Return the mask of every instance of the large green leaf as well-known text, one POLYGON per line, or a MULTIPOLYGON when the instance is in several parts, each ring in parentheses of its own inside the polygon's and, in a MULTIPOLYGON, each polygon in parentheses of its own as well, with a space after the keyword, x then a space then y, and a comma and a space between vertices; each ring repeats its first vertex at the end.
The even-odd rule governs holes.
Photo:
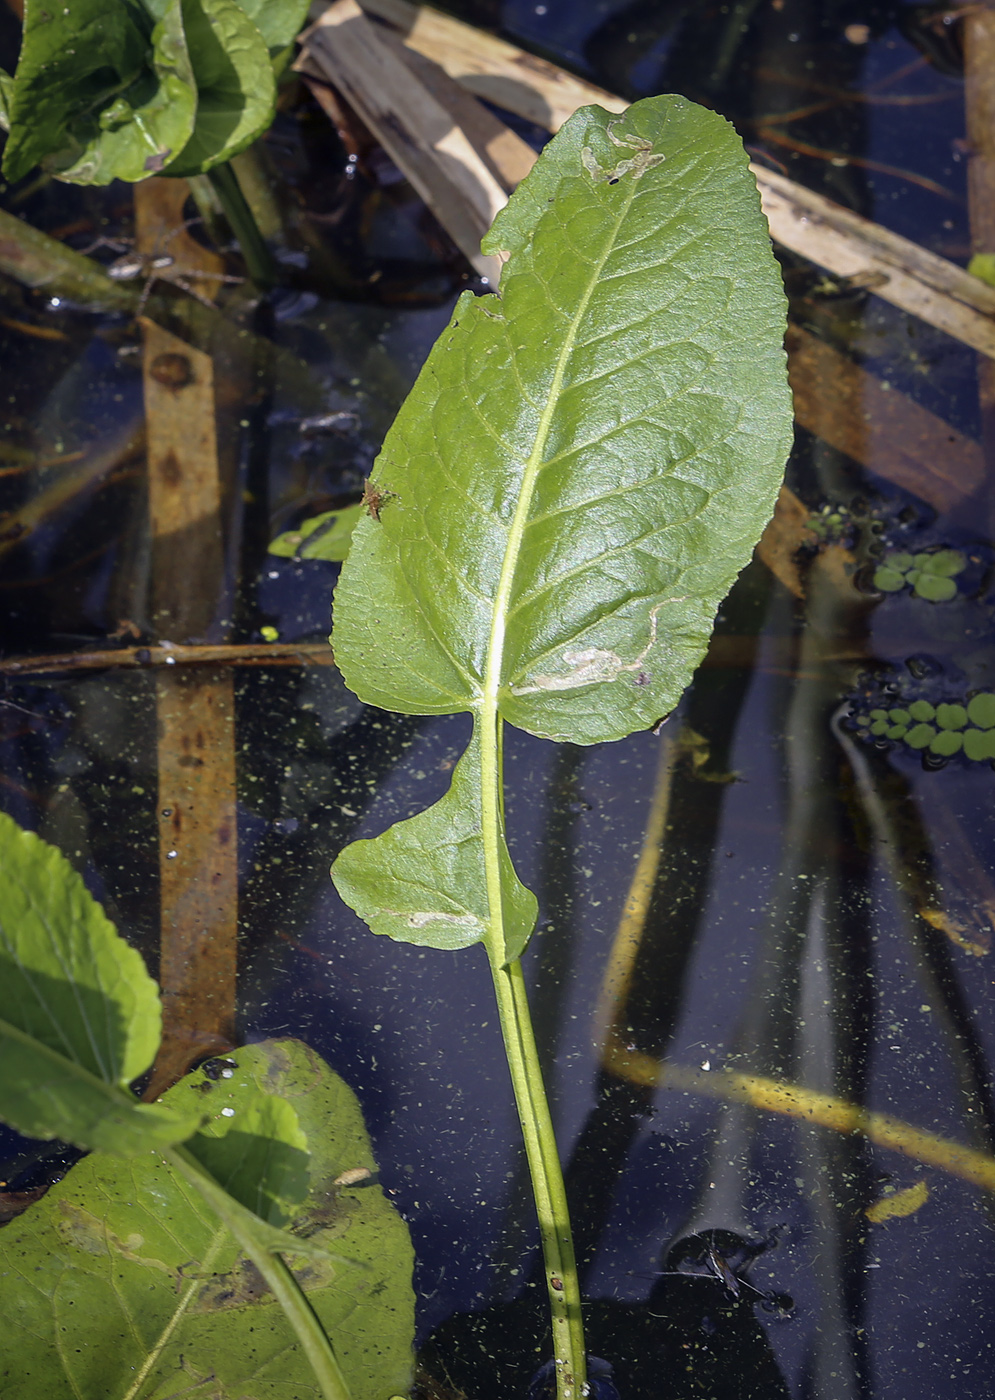
POLYGON ((188 143, 166 169, 167 174, 177 176, 195 175, 231 158, 251 143, 270 124, 275 108, 275 80, 267 46, 259 30, 234 0, 182 0, 183 21, 198 94, 195 124, 188 143))
MULTIPOLYGON (((195 1191, 153 1156, 125 1163, 97 1155, 84 1160, 36 1206, 5 1229, 0 1240, 0 1305, 5 1321, 0 1387, 5 1400, 152 1400, 201 1391, 218 1399, 293 1400, 319 1394, 283 1313, 219 1220, 195 1191)), ((307 1199, 291 1227, 310 1241, 326 1242, 335 1259, 290 1260, 308 1298, 331 1336, 355 1400, 388 1400, 409 1386, 413 1329, 412 1256, 406 1228, 375 1183, 375 1165, 355 1097, 318 1057, 299 1042, 270 1042, 237 1051, 234 1077, 214 1083, 195 1072, 167 1093, 167 1104, 195 1099, 213 1112, 210 1131, 244 1139, 261 1092, 282 1095, 296 1111, 310 1148, 307 1199), (336 1178, 370 1173, 350 1186, 336 1178)), ((274 1122, 277 1148, 294 1153, 301 1137, 285 1140, 289 1120, 274 1122)))
POLYGON ((785 303, 757 193, 741 144, 725 119, 674 96, 638 102, 620 119, 592 106, 572 116, 496 219, 483 251, 508 254, 499 295, 463 295, 385 441, 370 490, 380 507, 357 525, 335 595, 332 646, 346 682, 364 701, 408 714, 475 713, 475 749, 458 768, 458 786, 430 811, 343 851, 332 870, 336 886, 374 929, 411 941, 450 947, 484 938, 493 963, 504 966, 522 951, 531 912, 506 853, 500 772, 501 722, 507 720, 537 735, 584 744, 619 738, 660 719, 675 706, 707 644, 716 609, 747 560, 773 508, 790 439, 791 411, 783 349, 785 303))
POLYGON ((4 173, 16 180, 42 161, 62 179, 77 183, 106 183, 115 178, 137 181, 157 172, 186 145, 193 130, 196 95, 181 19, 180 0, 169 0, 155 26, 140 5, 124 0, 74 0, 68 5, 49 5, 46 0, 26 0, 23 44, 9 102, 10 134, 4 155, 4 173))
POLYGON ((0 1118, 24 1133, 39 1138, 62 1138, 85 1148, 102 1147, 130 1154, 190 1137, 200 1121, 191 1104, 186 1114, 136 1102, 126 1088, 149 1067, 160 1041, 160 1007, 156 985, 146 971, 140 955, 121 938, 62 853, 0 813, 0 1118))
POLYGON ((293 41, 306 20, 309 6, 309 0, 238 0, 240 7, 259 30, 268 47, 272 59, 282 54, 293 41))
POLYGON ((724 118, 673 96, 637 102, 620 120, 593 106, 575 114, 545 151, 483 242, 486 252, 508 251, 499 295, 463 296, 385 441, 373 473, 377 487, 390 493, 376 519, 361 520, 336 592, 333 646, 347 684, 369 703, 410 714, 477 709, 496 690, 501 716, 534 733, 586 744, 618 737, 651 724, 674 707, 704 651, 715 612, 771 514, 789 442, 791 410, 783 356, 784 297, 742 144, 724 118))
MULTIPOLYGON (((492 923, 485 864, 482 858, 480 743, 477 733, 455 768, 449 790, 439 802, 413 818, 397 824, 375 840, 352 842, 339 856, 332 871, 335 885, 344 900, 368 923, 372 931, 404 942, 450 950, 465 947, 482 940, 492 923)), ((519 956, 534 929, 537 910, 536 897, 517 880, 503 836, 499 844, 500 884, 502 895, 502 963, 519 956)))

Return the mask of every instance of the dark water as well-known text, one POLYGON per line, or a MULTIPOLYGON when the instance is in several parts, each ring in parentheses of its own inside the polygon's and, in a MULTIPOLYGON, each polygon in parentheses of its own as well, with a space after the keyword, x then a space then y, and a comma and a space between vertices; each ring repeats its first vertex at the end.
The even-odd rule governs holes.
MULTIPOLYGON (((508 810, 513 856, 541 903, 540 931, 526 959, 575 1216, 594 1352, 612 1361, 624 1400, 651 1395, 899 1400, 991 1395, 993 1198, 907 1134, 841 1132, 802 1095, 787 1112, 770 1087, 791 1084, 993 1156, 993 770, 988 760, 928 755, 859 721, 873 710, 960 703, 995 687, 988 487, 944 504, 917 496, 887 450, 860 462, 800 428, 787 475, 792 490, 828 523, 797 560, 797 596, 755 560, 723 606, 710 656, 664 731, 589 750, 507 735, 508 810), (942 549, 965 557, 950 601, 874 591, 871 575, 886 555, 942 549), (875 1205, 914 1187, 911 1214, 875 1221, 875 1205), (665 798, 662 835, 645 834, 665 798)), ((238 670, 240 1018, 242 1035, 300 1034, 359 1092, 388 1188, 413 1230, 424 1359, 439 1395, 522 1392, 544 1356, 533 1215, 483 952, 434 953, 375 940, 331 890, 326 867, 343 844, 420 809, 443 792, 469 729, 465 718, 409 720, 362 710, 331 667, 238 670)), ((954 32, 920 6, 741 0, 740 4, 496 4, 465 11, 617 93, 683 92, 730 115, 756 158, 961 264, 969 254, 962 91, 954 32)), ((264 541, 308 515, 356 497, 386 427, 468 276, 413 196, 373 161, 354 178, 322 115, 303 101, 279 119, 266 145, 339 263, 297 267, 256 326, 309 364, 305 379, 276 366, 253 405, 229 409, 228 446, 235 482, 229 603, 237 641, 258 640, 265 625, 291 641, 324 636, 336 567, 266 557, 264 541), (353 415, 343 431, 310 431, 307 418, 334 410, 353 415)), ((141 369, 128 325, 43 301, 3 281, 4 469, 109 444, 117 464, 100 482, 50 510, 0 561, 8 654, 101 646, 123 616, 152 636, 142 605, 144 508, 140 455, 115 448, 141 414, 141 369), (15 326, 27 320, 63 337, 38 340, 15 326)), ((5 809, 65 849, 119 925, 154 961, 158 927, 154 694, 148 674, 100 672, 6 682, 0 714, 5 809)), ((795 254, 782 254, 794 321, 972 440, 980 434, 973 352, 862 291, 841 287, 795 254)), ((129 191, 7 190, 8 204, 83 247, 103 220, 127 233, 129 191)), ((0 475, 3 510, 16 511, 58 480, 60 465, 0 475)))

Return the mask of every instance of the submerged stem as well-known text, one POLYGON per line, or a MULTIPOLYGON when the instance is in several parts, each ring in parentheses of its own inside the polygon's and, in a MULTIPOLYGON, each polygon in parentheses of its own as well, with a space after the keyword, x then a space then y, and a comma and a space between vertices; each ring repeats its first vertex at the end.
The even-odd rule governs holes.
POLYGON ((496 696, 486 698, 479 719, 481 744, 481 820, 491 925, 485 940, 493 976, 498 1013, 522 1131, 538 1219, 550 1308, 558 1400, 577 1400, 586 1394, 586 1360, 580 1292, 563 1174, 537 1050, 520 959, 507 962, 500 857, 504 828, 503 793, 503 722, 497 713, 496 696))
POLYGON ((505 966, 492 966, 499 1015, 522 1129, 537 1213, 544 1260, 544 1269, 550 1305, 558 1400, 577 1400, 586 1393, 586 1358, 580 1292, 564 1180, 537 1051, 520 959, 505 966))
POLYGON ((276 264, 260 232, 252 211, 243 194, 234 171, 227 162, 209 169, 207 176, 220 202, 227 220, 240 246, 251 280, 264 291, 274 285, 278 279, 276 264))

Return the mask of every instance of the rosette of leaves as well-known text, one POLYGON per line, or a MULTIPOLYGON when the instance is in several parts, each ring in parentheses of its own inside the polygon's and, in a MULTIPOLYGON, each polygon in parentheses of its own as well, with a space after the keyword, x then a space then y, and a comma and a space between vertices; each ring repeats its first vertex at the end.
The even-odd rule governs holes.
POLYGON ((956 576, 967 568, 967 559, 961 551, 950 549, 943 549, 938 551, 917 553, 895 552, 886 556, 873 575, 874 586, 882 592, 895 593, 911 586, 914 595, 933 602, 948 601, 957 595, 956 576))
POLYGON ((978 692, 966 700, 934 704, 924 698, 886 708, 878 707, 857 714, 853 719, 860 737, 902 742, 914 750, 927 752, 936 757, 946 758, 962 752, 971 761, 995 761, 995 693, 978 692))
POLYGON ((269 126, 275 109, 276 77, 290 55, 293 40, 304 19, 308 0, 76 0, 51 6, 47 0, 26 0, 22 45, 15 75, 0 74, 0 119, 9 130, 2 168, 7 180, 18 180, 39 164, 61 180, 82 184, 105 184, 116 178, 136 182, 155 174, 187 176, 206 171, 238 154, 269 126))

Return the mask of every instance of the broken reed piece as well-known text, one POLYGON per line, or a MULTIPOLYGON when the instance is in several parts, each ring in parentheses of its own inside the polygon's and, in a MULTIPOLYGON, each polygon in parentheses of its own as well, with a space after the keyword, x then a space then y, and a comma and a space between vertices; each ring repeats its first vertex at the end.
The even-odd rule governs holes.
MULTIPOLYGON (((831 272, 872 288, 876 295, 995 359, 995 289, 944 259, 775 172, 755 163, 751 165, 774 240, 831 272)), ((623 111, 628 103, 501 39, 424 6, 416 6, 404 0, 363 0, 364 11, 399 32, 406 48, 433 60, 466 90, 555 133, 578 106, 593 102, 611 111, 623 111)))
POLYGON ((481 254, 480 242, 507 198, 507 191, 448 109, 406 63, 396 48, 364 15, 354 0, 336 0, 304 36, 304 48, 294 67, 305 76, 324 80, 338 90, 394 161, 477 272, 494 286, 499 279, 501 259, 481 254))
POLYGON ((179 668, 210 666, 241 666, 277 667, 316 665, 334 665, 333 655, 327 641, 322 642, 176 645, 167 642, 159 645, 44 654, 0 659, 0 675, 12 677, 29 677, 99 670, 179 668))

